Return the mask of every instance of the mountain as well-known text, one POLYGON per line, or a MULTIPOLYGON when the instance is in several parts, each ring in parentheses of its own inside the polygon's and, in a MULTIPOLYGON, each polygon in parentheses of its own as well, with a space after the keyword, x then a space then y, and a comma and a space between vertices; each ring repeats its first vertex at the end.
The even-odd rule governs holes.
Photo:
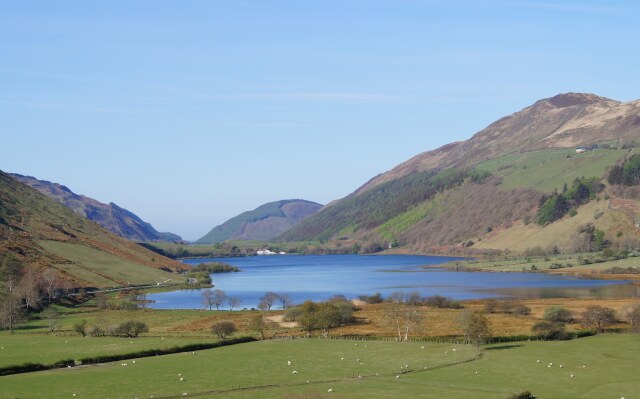
POLYGON ((181 280, 174 272, 184 269, 183 264, 159 255, 123 238, 119 237, 36 190, 20 182, 4 172, 0 171, 0 258, 14 258, 25 267, 36 272, 37 277, 46 272, 55 276, 58 282, 77 287, 107 287, 143 284, 153 284, 160 281, 181 280))
POLYGON ((150 224, 144 221, 132 212, 113 203, 106 204, 85 196, 76 194, 64 185, 17 174, 9 174, 22 183, 32 187, 51 198, 64 205, 76 213, 97 223, 106 229, 118 235, 133 241, 180 241, 181 237, 175 234, 166 232, 159 232, 150 224))
POLYGON ((355 252, 374 252, 391 247, 393 251, 422 252, 524 251, 532 247, 548 247, 556 245, 566 250, 579 246, 581 226, 591 224, 605 231, 607 240, 617 245, 628 244, 640 239, 635 219, 640 220, 638 196, 619 194, 634 192, 607 186, 601 191, 592 192, 594 201, 585 204, 572 199, 567 206, 574 207, 573 217, 565 216, 542 225, 535 223, 539 207, 555 192, 570 191, 579 176, 604 178, 609 168, 638 152, 637 147, 640 142, 640 100, 623 103, 591 94, 568 93, 541 100, 522 110, 496 121, 467 140, 448 144, 438 149, 421 153, 389 171, 374 177, 348 196, 331 204, 278 237, 282 241, 298 241, 319 240, 338 246, 352 245, 355 252))
POLYGON ((281 200, 264 204, 253 210, 245 212, 215 227, 203 237, 196 241, 196 244, 211 244, 225 241, 229 239, 237 239, 267 241, 281 234, 321 209, 322 205, 310 201, 296 199, 292 200, 281 200))

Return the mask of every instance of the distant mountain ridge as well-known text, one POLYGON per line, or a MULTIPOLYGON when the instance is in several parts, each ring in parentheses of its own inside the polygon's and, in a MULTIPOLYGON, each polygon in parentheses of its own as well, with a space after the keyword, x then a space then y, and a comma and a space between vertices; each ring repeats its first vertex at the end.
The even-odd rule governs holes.
POLYGON ((388 171, 372 178, 345 198, 333 202, 278 237, 280 241, 322 241, 339 248, 350 247, 354 252, 403 251, 411 253, 468 253, 475 250, 490 251, 526 251, 529 247, 558 248, 580 252, 584 235, 584 225, 591 225, 605 232, 607 240, 617 246, 628 248, 640 243, 640 198, 627 194, 624 198, 619 194, 625 190, 607 187, 589 203, 576 205, 571 214, 547 225, 532 223, 540 206, 551 193, 566 190, 581 176, 606 180, 609 168, 640 152, 640 99, 624 103, 587 93, 567 93, 540 100, 522 110, 498 120, 464 141, 456 142, 419 154, 388 171))
POLYGON ((12 173, 10 175, 22 183, 34 188, 80 215, 92 220, 113 233, 132 241, 181 241, 181 236, 166 232, 159 232, 149 223, 144 221, 132 212, 113 203, 105 204, 89 197, 76 194, 67 187, 60 184, 38 179, 34 177, 12 173))
POLYGON ((297 199, 276 201, 264 204, 253 210, 245 212, 215 227, 203 237, 196 241, 196 244, 211 244, 232 239, 267 241, 281 234, 321 209, 323 205, 310 201, 297 199))

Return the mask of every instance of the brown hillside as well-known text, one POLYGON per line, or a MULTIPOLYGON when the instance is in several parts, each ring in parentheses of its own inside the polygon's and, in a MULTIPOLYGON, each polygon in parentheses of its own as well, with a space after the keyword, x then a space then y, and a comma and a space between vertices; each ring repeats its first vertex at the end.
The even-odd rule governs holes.
MULTIPOLYGON (((0 255, 14 254, 17 259, 26 264, 40 268, 73 263, 62 253, 53 253, 43 247, 40 242, 54 242, 77 245, 96 250, 96 254, 105 254, 116 259, 120 259, 127 264, 170 271, 175 271, 184 268, 181 263, 161 256, 125 239, 112 234, 95 223, 76 214, 61 204, 47 197, 36 190, 23 184, 1 171, 0 172, 0 255)), ((89 281, 60 268, 59 272, 77 285, 86 285, 89 281)))

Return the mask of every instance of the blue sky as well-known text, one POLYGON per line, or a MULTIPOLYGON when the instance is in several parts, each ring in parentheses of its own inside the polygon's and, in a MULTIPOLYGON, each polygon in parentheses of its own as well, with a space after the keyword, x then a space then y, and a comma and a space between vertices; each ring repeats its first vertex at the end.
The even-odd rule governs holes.
POLYGON ((0 1, 0 132, 3 147, 0 169, 62 183, 78 193, 128 208, 161 230, 174 232, 195 240, 226 219, 270 201, 288 198, 302 198, 323 203, 345 196, 372 177, 421 152, 467 138, 490 123, 546 97, 567 91, 588 92, 623 101, 640 98, 638 37, 640 6, 630 1, 415 0, 230 1, 25 1, 0 1))

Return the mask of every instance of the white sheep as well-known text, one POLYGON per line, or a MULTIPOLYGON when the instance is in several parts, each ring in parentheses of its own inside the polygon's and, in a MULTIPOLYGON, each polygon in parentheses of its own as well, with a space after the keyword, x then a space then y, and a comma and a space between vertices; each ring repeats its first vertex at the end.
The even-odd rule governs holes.
POLYGON ((294 370, 293 369, 292 374, 298 374, 298 371, 294 370))
POLYGON ((535 362, 539 363, 542 361, 538 360, 535 362))
POLYGON ((184 378, 182 376, 179 380, 182 382, 183 380, 184 382, 184 378))
POLYGON ((574 374, 570 374, 570 377, 573 378, 574 378, 574 374))
POLYGON ((287 365, 290 366, 291 366, 291 361, 287 361, 287 365))
POLYGON ((395 378, 398 379, 401 377, 398 375, 397 374, 395 378))
POLYGON ((421 349, 425 349, 425 347, 423 346, 421 346, 421 349))
POLYGON ((563 368, 564 368, 564 366, 562 364, 558 367, 563 368))
POLYGON ((329 388, 327 392, 331 393, 332 391, 333 393, 333 389, 331 387, 330 390, 329 388))

